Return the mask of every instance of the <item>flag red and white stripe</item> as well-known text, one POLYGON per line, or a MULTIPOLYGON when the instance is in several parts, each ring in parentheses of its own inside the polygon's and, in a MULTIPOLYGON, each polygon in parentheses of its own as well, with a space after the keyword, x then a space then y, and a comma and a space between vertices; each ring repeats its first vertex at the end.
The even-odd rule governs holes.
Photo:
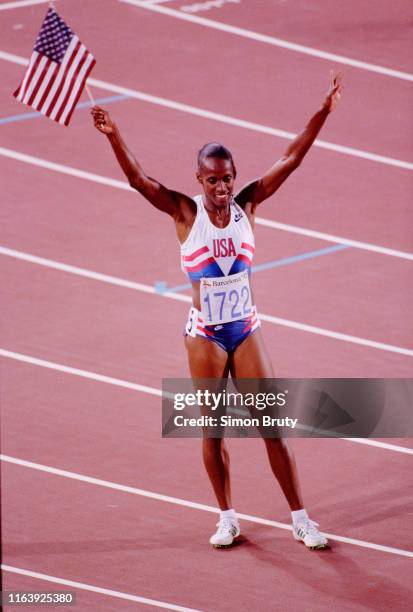
POLYGON ((14 94, 18 100, 40 112, 44 115, 61 124, 68 125, 74 110, 83 90, 86 80, 96 62, 93 56, 59 16, 54 9, 50 8, 47 13, 36 41, 29 65, 20 86, 14 94))

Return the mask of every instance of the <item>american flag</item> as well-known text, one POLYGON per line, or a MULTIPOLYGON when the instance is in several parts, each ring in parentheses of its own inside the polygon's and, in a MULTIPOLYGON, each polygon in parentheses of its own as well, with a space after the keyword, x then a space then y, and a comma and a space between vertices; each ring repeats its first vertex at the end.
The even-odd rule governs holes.
POLYGON ((28 67, 20 86, 13 95, 20 101, 62 125, 68 125, 75 107, 80 97, 87 78, 96 62, 93 56, 61 18, 53 8, 49 8, 35 43, 28 67))

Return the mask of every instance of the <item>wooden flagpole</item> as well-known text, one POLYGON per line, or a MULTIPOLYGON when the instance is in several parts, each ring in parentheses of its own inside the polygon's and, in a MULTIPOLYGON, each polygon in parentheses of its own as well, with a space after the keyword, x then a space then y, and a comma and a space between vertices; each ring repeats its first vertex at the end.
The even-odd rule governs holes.
POLYGON ((85 89, 92 105, 93 106, 97 105, 96 104, 90 89, 86 81, 85 85, 85 89))

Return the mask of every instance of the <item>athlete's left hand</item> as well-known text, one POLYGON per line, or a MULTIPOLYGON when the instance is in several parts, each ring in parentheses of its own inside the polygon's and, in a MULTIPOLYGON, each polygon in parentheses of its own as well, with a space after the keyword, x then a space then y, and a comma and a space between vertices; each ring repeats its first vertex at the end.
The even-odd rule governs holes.
POLYGON ((330 83, 328 92, 325 100, 324 105, 330 112, 334 110, 338 104, 341 98, 343 75, 339 72, 334 76, 333 69, 330 72, 330 83))

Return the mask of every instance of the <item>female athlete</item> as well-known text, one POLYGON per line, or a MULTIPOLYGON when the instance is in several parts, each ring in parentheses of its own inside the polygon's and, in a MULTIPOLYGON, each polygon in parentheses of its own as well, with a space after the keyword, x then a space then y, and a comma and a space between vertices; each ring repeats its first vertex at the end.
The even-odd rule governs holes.
MULTIPOLYGON (((231 153, 219 143, 210 143, 202 147, 198 155, 197 179, 204 193, 193 198, 169 189, 147 175, 125 144, 115 123, 104 109, 96 106, 91 111, 96 129, 107 136, 118 161, 130 184, 153 205, 173 218, 180 244, 182 267, 189 277, 193 287, 193 300, 185 330, 185 341, 192 379, 227 378, 229 371, 234 379, 253 379, 274 378, 274 372, 263 342, 258 315, 251 295, 249 275, 254 249, 254 220, 258 205, 273 195, 292 172, 297 168, 312 145, 330 112, 334 110, 341 97, 341 74, 330 73, 330 86, 321 108, 312 117, 302 132, 292 141, 281 158, 261 177, 246 185, 234 196, 236 169, 231 153), (211 289, 215 284, 220 284, 219 300, 211 289)), ((302 500, 294 458, 283 438, 266 438, 265 442, 270 464, 291 509, 294 539, 304 542, 309 549, 327 547, 327 541, 308 516, 302 500)), ((217 531, 209 540, 214 547, 229 547, 241 533, 231 498, 229 458, 223 439, 203 437, 203 460, 220 508, 220 518, 217 531)))

